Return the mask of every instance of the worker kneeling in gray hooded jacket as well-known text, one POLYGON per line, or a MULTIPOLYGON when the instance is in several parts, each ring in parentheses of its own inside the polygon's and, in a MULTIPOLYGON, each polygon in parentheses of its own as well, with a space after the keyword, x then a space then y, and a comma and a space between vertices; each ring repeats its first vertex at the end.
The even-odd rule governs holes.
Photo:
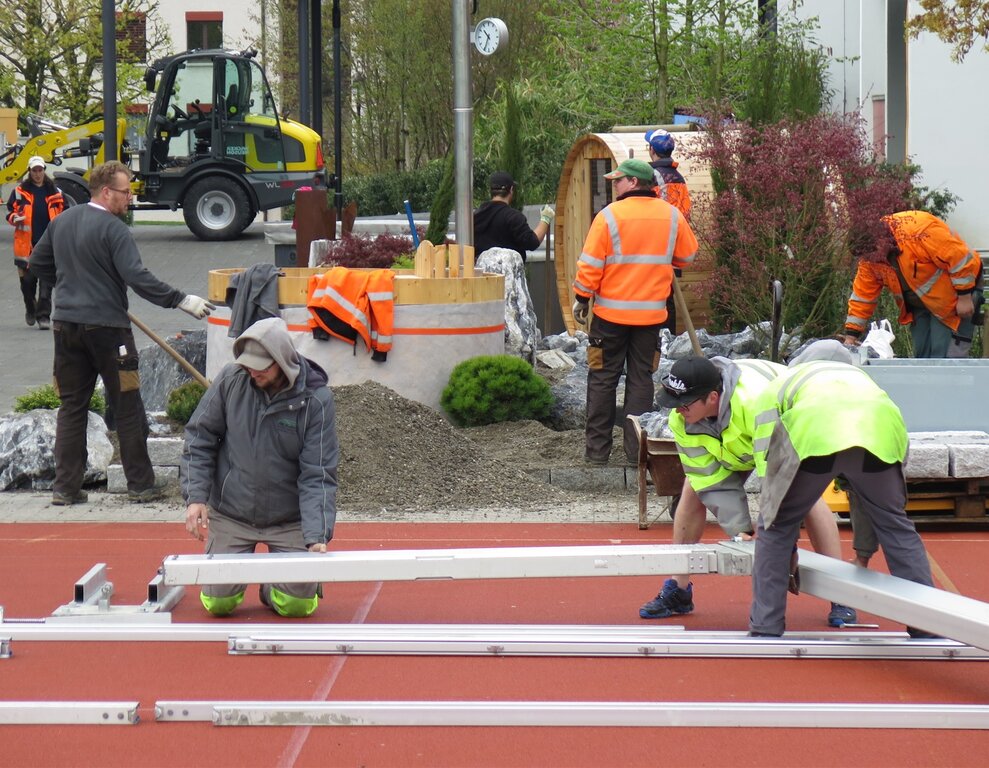
MULTIPOLYGON (((233 342, 234 362, 225 366, 207 390, 187 425, 181 468, 182 495, 187 505, 186 530, 201 541, 206 530, 206 554, 252 554, 261 542, 272 552, 325 552, 333 533, 336 510, 338 448, 333 397, 325 370, 296 351, 284 320, 269 317, 253 324, 233 342)), ((315 583, 261 584, 259 599, 283 617, 311 616, 318 604, 319 585, 315 583)), ((203 586, 201 604, 214 616, 227 616, 243 601, 247 584, 203 586)))

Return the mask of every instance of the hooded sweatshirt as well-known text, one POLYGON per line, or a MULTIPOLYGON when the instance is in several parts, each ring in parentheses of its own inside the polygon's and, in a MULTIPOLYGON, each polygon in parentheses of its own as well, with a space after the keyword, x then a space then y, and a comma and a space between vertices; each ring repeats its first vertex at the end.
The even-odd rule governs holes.
POLYGON ((298 354, 282 318, 269 318, 255 323, 234 342, 234 354, 239 355, 247 339, 257 340, 280 367, 289 382, 286 388, 272 396, 256 386, 245 368, 235 362, 225 366, 204 395, 186 427, 186 438, 181 465, 181 484, 185 503, 207 503, 214 512, 258 528, 300 521, 306 546, 332 539, 336 511, 337 467, 339 455, 333 398, 325 371, 316 363, 298 354))

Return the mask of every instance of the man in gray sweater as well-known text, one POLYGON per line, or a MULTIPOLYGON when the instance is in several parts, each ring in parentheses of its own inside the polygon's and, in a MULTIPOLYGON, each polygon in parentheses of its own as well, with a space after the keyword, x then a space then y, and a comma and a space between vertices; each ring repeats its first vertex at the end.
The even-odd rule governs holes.
MULTIPOLYGON (((327 542, 332 538, 336 512, 337 468, 339 455, 333 396, 322 367, 297 353, 284 320, 279 317, 254 322, 234 343, 235 362, 226 365, 209 387, 186 426, 186 441, 180 469, 183 496, 187 504, 186 530, 200 541, 207 530, 207 554, 240 554, 253 552, 262 543, 272 552, 327 552, 327 542)), ((281 616, 308 617, 317 608, 319 585, 315 583, 262 584, 260 600, 281 616)), ((244 599, 247 584, 205 585, 199 599, 208 612, 217 616, 229 615, 244 599)))
POLYGON ((31 254, 29 269, 39 278, 53 283, 54 376, 61 402, 56 421, 55 476, 52 503, 59 506, 81 503, 89 499, 82 486, 87 460, 87 431, 88 407, 98 375, 103 379, 108 407, 114 417, 122 464, 131 501, 144 502, 161 497, 147 449, 148 424, 139 386, 138 354, 128 315, 127 287, 152 303, 169 308, 177 307, 200 320, 216 307, 198 296, 188 295, 160 281, 144 266, 130 229, 120 218, 129 207, 131 171, 123 164, 113 160, 93 168, 89 179, 90 203, 73 207, 52 221, 31 254))

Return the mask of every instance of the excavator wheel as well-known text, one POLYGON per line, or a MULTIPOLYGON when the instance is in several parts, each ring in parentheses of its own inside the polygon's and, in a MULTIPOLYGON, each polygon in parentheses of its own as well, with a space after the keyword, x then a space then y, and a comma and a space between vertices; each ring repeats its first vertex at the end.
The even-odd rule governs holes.
POLYGON ((224 241, 236 239, 253 220, 253 207, 246 191, 234 180, 228 178, 215 176, 201 179, 192 184, 186 193, 182 205, 185 222, 192 233, 201 240, 210 241, 224 241))
POLYGON ((60 178, 56 180, 56 186, 62 191, 65 202, 66 208, 76 205, 87 203, 90 199, 89 189, 78 183, 60 178))

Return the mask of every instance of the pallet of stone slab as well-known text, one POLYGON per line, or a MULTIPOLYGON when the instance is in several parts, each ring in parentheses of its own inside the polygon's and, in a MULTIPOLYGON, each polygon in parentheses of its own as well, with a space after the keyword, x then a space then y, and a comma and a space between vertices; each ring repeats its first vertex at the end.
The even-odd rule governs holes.
MULTIPOLYGON (((907 478, 907 514, 917 522, 989 523, 989 477, 973 478, 907 478)), ((831 484, 823 497, 833 511, 838 513, 840 522, 848 522, 849 501, 846 493, 831 484)))

